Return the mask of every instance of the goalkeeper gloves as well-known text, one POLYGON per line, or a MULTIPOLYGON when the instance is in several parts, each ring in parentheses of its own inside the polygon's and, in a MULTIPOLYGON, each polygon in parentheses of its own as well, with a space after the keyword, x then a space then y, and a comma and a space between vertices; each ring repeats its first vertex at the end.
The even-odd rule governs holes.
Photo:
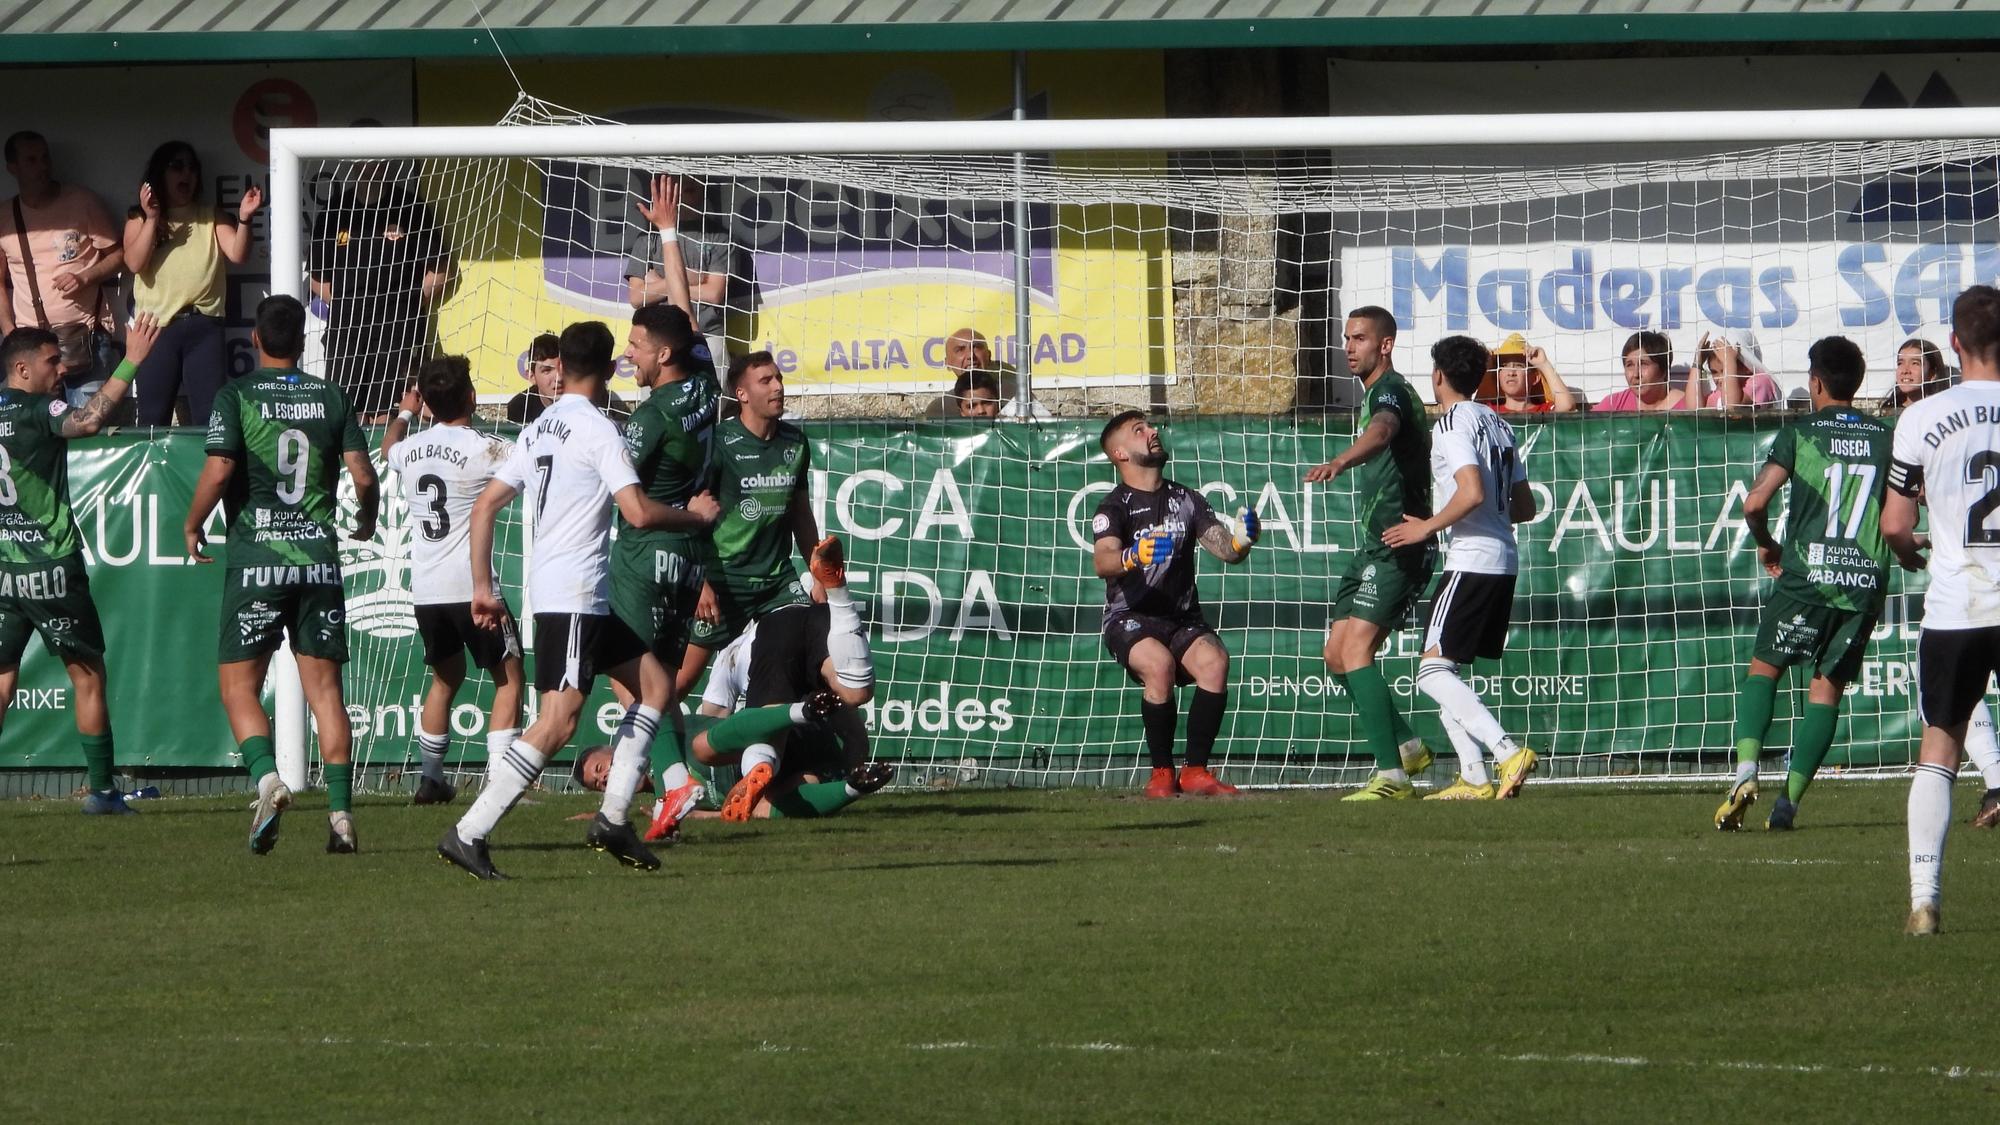
POLYGON ((1177 543, 1172 535, 1151 534, 1142 536, 1121 555, 1125 571, 1169 563, 1172 557, 1177 543))
POLYGON ((1244 553, 1257 542, 1261 534, 1261 520, 1255 509, 1246 505, 1241 509, 1238 518, 1241 529, 1240 534, 1233 537, 1233 547, 1240 553, 1244 553))

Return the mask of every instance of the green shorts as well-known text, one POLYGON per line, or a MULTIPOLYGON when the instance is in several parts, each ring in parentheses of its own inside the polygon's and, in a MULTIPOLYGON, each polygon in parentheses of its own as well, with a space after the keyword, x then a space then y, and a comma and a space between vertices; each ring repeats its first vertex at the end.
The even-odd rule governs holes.
POLYGON ((612 610, 645 644, 668 669, 678 669, 687 645, 704 575, 691 543, 626 544, 622 539, 611 555, 612 610))
POLYGON ((1794 597, 1775 590, 1761 612, 1753 652, 1754 658, 1782 669, 1805 663, 1817 675, 1845 684, 1857 680, 1878 612, 1843 610, 1794 597))
POLYGON ((105 644, 101 622, 90 593, 87 573, 80 553, 54 562, 35 564, 0 564, 0 668, 11 669, 19 666, 30 634, 39 633, 50 652, 66 662, 102 663, 105 644))
POLYGON ((344 664, 348 659, 344 592, 338 563, 315 564, 232 567, 226 570, 221 612, 219 662, 234 663, 265 656, 276 650, 288 632, 294 653, 344 664))
POLYGON ((721 622, 715 626, 696 620, 691 627, 689 642, 712 652, 719 651, 743 633, 752 622, 771 612, 788 606, 810 605, 811 601, 798 580, 793 578, 772 588, 754 593, 734 592, 721 585, 713 585, 721 611, 721 622))
POLYGON ((1429 584, 1435 561, 1435 551, 1425 548, 1397 553, 1368 551, 1355 554, 1336 590, 1330 620, 1336 621, 1349 617, 1356 617, 1387 629, 1396 629, 1410 623, 1412 611, 1429 584))

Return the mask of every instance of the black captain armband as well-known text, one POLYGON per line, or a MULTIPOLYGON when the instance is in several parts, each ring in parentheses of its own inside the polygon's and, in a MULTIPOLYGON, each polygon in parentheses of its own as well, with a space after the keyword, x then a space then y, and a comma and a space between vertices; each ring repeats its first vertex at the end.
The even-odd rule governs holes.
POLYGON ((1891 459, 1887 482, 1888 487, 1905 496, 1914 497, 1921 491, 1923 480, 1922 466, 1891 459))

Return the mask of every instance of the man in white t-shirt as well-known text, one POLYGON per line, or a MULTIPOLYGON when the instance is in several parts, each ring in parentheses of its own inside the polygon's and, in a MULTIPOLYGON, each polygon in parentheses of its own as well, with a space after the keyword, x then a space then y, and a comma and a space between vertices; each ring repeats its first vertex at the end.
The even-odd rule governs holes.
POLYGON ((412 803, 419 805, 450 803, 457 792, 444 775, 444 758, 450 742, 449 712, 466 677, 467 661, 488 674, 495 685, 487 733, 489 765, 499 759, 519 736, 523 671, 522 652, 514 618, 503 609, 499 629, 482 629, 472 619, 472 571, 468 542, 473 504, 513 449, 509 443, 469 427, 476 399, 467 358, 446 355, 427 361, 402 399, 399 415, 385 428, 382 450, 386 471, 399 474, 406 503, 411 581, 417 627, 432 679, 419 716, 417 739, 423 770, 412 803), (427 407, 436 425, 405 441, 416 413, 427 407))
POLYGON ((591 403, 613 369, 613 337, 604 323, 573 323, 561 334, 559 356, 564 392, 522 436, 473 507, 470 532, 473 618, 483 627, 499 629, 507 613, 493 586, 491 558, 495 522, 500 511, 525 491, 533 539, 527 582, 539 649, 535 684, 541 698, 538 718, 489 770, 489 781, 467 813, 438 843, 439 856, 481 879, 503 878, 491 863, 485 838, 575 732, 584 702, 600 671, 618 681, 640 702, 625 715, 613 743, 613 763, 601 808, 586 834, 586 844, 640 869, 657 870, 660 861, 638 838, 627 818, 661 714, 670 696, 673 680, 641 639, 612 612, 610 604, 610 534, 613 503, 632 527, 701 531, 714 525, 722 512, 711 493, 698 493, 681 509, 645 497, 618 428, 591 403))
POLYGON ((1912 908, 1905 930, 1911 936, 1938 933, 1941 863, 1950 817, 1951 792, 1970 717, 2000 667, 2000 290, 1982 284, 1965 290, 1954 302, 1951 344, 1959 356, 1963 382, 1910 406, 1897 421, 1892 446, 1889 487, 1881 519, 1882 534, 1904 568, 1930 572, 1919 649, 1919 705, 1923 728, 1919 761, 1907 805, 1912 908), (1928 539, 1916 534, 1919 493, 1931 511, 1928 539))
POLYGON ((1534 517, 1535 503, 1511 428, 1493 409, 1474 401, 1489 364, 1485 347, 1467 336, 1452 336, 1439 341, 1432 347, 1434 395, 1443 411, 1433 427, 1430 462, 1436 506, 1429 519, 1409 515, 1382 534, 1383 542, 1394 549, 1418 544, 1448 530, 1450 539, 1426 630, 1417 686, 1440 706, 1440 718, 1460 758, 1461 776, 1451 785, 1426 800, 1480 800, 1514 798, 1536 767, 1537 755, 1508 736, 1480 698, 1458 674, 1460 665, 1503 656, 1519 563, 1514 525, 1534 517), (1492 749, 1499 781, 1489 779, 1483 754, 1492 749))

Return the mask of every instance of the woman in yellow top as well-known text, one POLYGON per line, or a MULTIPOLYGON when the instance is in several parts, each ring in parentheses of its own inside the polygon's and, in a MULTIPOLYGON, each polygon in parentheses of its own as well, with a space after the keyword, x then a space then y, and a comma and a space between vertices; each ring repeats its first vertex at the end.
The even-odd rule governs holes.
POLYGON ((157 342, 138 372, 134 388, 140 425, 171 425, 176 399, 187 396, 189 425, 206 425, 214 396, 229 374, 222 324, 226 289, 225 261, 243 264, 250 250, 250 220, 262 203, 262 192, 252 185, 233 214, 202 203, 203 174, 198 156, 187 142, 170 141, 156 149, 148 161, 136 206, 129 211, 123 238, 126 266, 134 276, 134 312, 152 314, 162 326, 157 342))

